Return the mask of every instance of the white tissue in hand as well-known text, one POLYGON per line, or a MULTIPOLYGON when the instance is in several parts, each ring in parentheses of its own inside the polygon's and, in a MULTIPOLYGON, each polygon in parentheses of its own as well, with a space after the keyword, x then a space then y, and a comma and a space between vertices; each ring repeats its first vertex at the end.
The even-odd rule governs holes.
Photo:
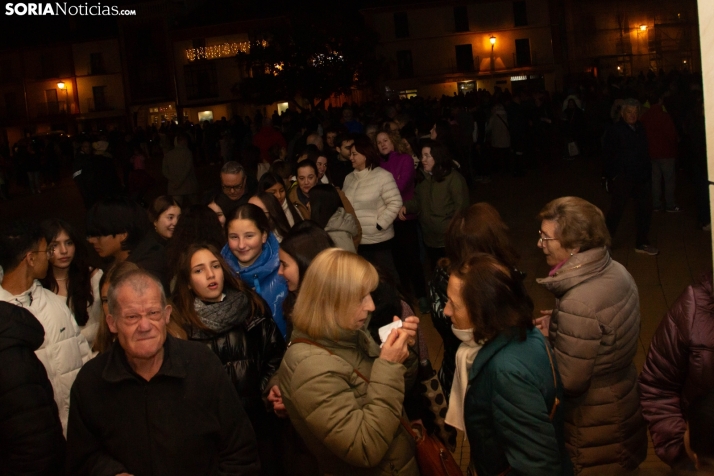
POLYGON ((386 325, 379 328, 378 331, 380 339, 383 344, 387 339, 393 329, 401 328, 403 324, 402 320, 398 320, 386 325))

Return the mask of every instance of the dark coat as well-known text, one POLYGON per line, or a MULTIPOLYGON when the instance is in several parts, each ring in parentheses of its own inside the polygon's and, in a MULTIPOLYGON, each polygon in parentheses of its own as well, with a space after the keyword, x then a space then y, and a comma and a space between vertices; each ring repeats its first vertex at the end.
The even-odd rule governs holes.
POLYGON ((638 122, 634 125, 634 129, 622 120, 618 120, 606 133, 603 148, 603 157, 606 176, 610 179, 621 179, 632 180, 639 183, 643 183, 651 179, 651 162, 649 158, 647 138, 646 132, 642 123, 638 122))
POLYGON ((151 273, 160 280, 166 293, 169 293, 170 274, 165 251, 165 240, 153 230, 150 230, 131 252, 126 261, 134 263, 142 269, 151 273))
POLYGON ((266 413, 262 398, 262 393, 271 377, 277 372, 286 348, 285 342, 270 314, 269 307, 264 303, 265 313, 251 313, 250 304, 246 296, 244 305, 230 313, 230 320, 226 320, 216 332, 204 331, 192 334, 191 339, 206 343, 222 362, 237 392, 246 412, 255 426, 265 420, 266 413))
POLYGON ((42 345, 44 338, 44 329, 37 319, 26 309, 4 302, 0 302, 0 384, 0 475, 30 475, 45 476, 62 474, 65 455, 65 443, 53 390, 43 365, 33 352, 42 345))
POLYGON ((455 371, 456 352, 461 342, 453 333, 451 328, 452 324, 450 318, 444 314, 444 309, 448 300, 446 292, 450 275, 447 269, 437 266, 432 279, 429 284, 429 292, 431 304, 431 313, 432 323, 442 338, 444 346, 444 353, 441 366, 438 372, 438 376, 447 399, 449 398, 450 393, 455 371))
MULTIPOLYGON (((484 345, 478 353, 469 374, 469 383, 464 406, 465 425, 471 449, 470 456, 479 476, 493 476, 501 474, 510 467, 510 475, 546 476, 572 475, 573 471, 564 442, 562 408, 558 407, 553 422, 549 417, 556 396, 562 400, 563 388, 558 377, 556 388, 544 338, 538 329, 534 328, 527 332, 524 342, 503 332, 484 345)), ((553 364, 557 371, 557 364, 553 358, 553 364)))
POLYGON ((136 476, 155 475, 257 475, 259 471, 255 435, 236 393, 219 360, 204 344, 183 341, 167 336, 163 363, 158 373, 148 382, 132 370, 119 343, 115 342, 110 351, 100 355, 85 365, 79 373, 72 388, 68 433, 68 474, 81 475, 112 476, 125 471, 136 476))
POLYGON ((687 458, 683 438, 686 427, 685 415, 691 403, 699 397, 714 390, 714 301, 712 286, 712 273, 710 272, 683 292, 660 324, 652 340, 644 367, 639 379, 643 415, 647 421, 657 456, 672 466, 687 458))

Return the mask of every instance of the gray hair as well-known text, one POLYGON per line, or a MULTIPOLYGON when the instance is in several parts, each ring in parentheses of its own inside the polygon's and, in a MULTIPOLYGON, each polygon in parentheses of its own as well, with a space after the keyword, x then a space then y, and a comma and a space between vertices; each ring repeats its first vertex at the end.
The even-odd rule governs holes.
POLYGON ((238 162, 234 161, 227 161, 222 167, 220 173, 223 174, 241 174, 241 173, 245 174, 245 170, 238 162))
POLYGON ((625 99, 622 105, 622 109, 633 107, 638 109, 639 110, 641 106, 639 101, 637 99, 631 98, 627 98, 629 99, 625 99))
POLYGON ((144 294, 152 284, 158 287, 160 295, 162 309, 166 307, 167 301, 163 286, 158 278, 152 274, 144 270, 138 269, 129 272, 118 277, 114 282, 110 284, 107 295, 108 302, 109 314, 116 317, 121 309, 117 299, 118 290, 124 286, 131 286, 133 290, 140 294, 144 294))

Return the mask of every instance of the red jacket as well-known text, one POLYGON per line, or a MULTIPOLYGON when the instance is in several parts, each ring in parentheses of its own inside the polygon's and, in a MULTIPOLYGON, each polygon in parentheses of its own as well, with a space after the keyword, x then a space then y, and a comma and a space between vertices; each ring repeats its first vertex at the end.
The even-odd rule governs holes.
POLYGON ((661 105, 655 104, 642 116, 640 120, 645 127, 648 143, 650 159, 672 159, 677 157, 677 135, 676 128, 669 114, 665 112, 661 105))
POLYGON ((685 415, 692 401, 714 389, 714 297, 712 293, 712 272, 701 278, 699 283, 689 287, 682 293, 659 326, 652 340, 644 367, 639 379, 643 415, 648 424, 657 456, 671 466, 687 456, 684 449, 683 436, 686 429, 685 415))
POLYGON ((253 137, 253 144, 259 148, 261 152, 261 160, 270 163, 272 162, 269 152, 272 146, 276 145, 280 145, 287 148, 286 142, 282 134, 270 125, 265 125, 253 137))

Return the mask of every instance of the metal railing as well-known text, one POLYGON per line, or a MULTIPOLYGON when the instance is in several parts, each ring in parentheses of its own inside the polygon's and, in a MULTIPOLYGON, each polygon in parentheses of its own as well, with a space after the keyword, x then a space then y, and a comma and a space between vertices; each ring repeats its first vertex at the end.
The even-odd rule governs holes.
POLYGON ((33 117, 40 117, 71 114, 76 113, 76 108, 74 104, 70 102, 60 101, 45 101, 47 102, 36 103, 32 109, 33 117))

